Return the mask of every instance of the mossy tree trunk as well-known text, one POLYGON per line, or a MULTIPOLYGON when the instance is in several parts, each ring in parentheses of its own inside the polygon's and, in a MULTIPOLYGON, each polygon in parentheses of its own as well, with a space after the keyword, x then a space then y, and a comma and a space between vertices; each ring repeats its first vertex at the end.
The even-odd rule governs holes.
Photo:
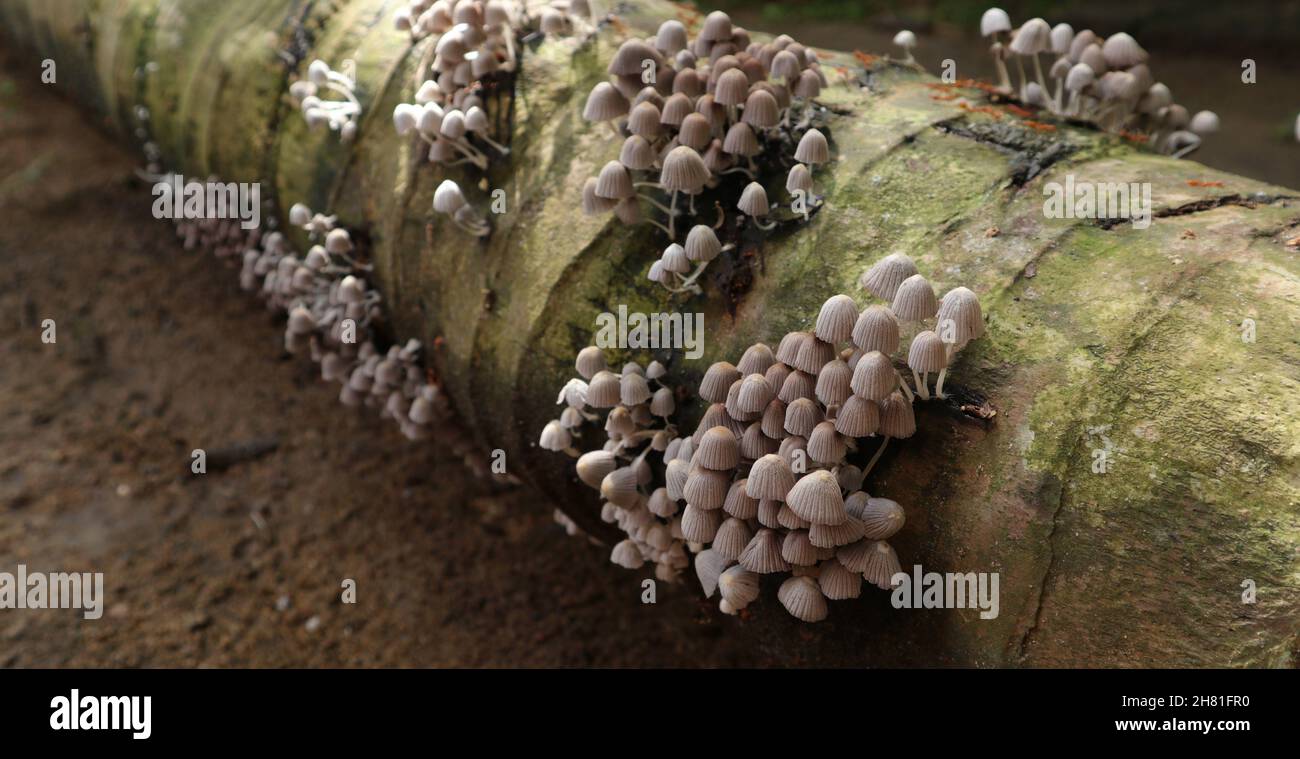
MULTIPOLYGON (((808 225, 788 226, 762 242, 751 286, 742 295, 675 303, 643 275, 663 243, 653 235, 580 213, 579 188, 619 147, 580 119, 581 104, 620 37, 608 27, 594 40, 556 39, 528 48, 513 97, 513 156, 489 171, 487 187, 505 189, 508 207, 485 242, 469 238, 430 213, 432 190, 447 172, 419 162, 390 124, 392 107, 414 95, 414 68, 424 48, 391 27, 392 0, 212 2, 208 0, 0 0, 0 20, 11 38, 56 61, 59 86, 130 138, 136 105, 144 105, 167 163, 188 175, 264 183, 282 206, 302 201, 366 232, 396 333, 441 341, 433 359, 462 419, 486 447, 506 449, 510 468, 551 494, 576 521, 601 535, 595 495, 575 486, 568 460, 534 448, 576 350, 590 341, 597 313, 609 310, 704 310, 707 354, 697 362, 662 353, 675 379, 689 386, 710 361, 738 356, 746 344, 807 327, 826 296, 848 291, 866 266, 889 251, 907 251, 941 291, 962 283, 979 293, 989 322, 987 336, 962 354, 948 385, 997 409, 989 423, 938 403, 920 407, 918 436, 892 448, 868 489, 904 503, 909 524, 894 541, 905 567, 1001 573, 1000 616, 984 622, 975 611, 895 611, 883 591, 833 605, 830 620, 811 629, 797 624, 766 594, 747 623, 727 621, 728 634, 749 635, 778 662, 971 665, 1296 665, 1300 626, 1300 261, 1285 241, 1298 235, 1299 193, 1146 153, 1088 130, 1066 126, 1046 134, 1014 118, 964 110, 936 93, 932 78, 884 64, 864 74, 849 58, 821 99, 838 113, 829 124, 837 159, 815 175, 827 205, 808 225), (307 128, 286 92, 290 78, 318 56, 333 65, 353 58, 365 113, 355 145, 307 128), (1077 181, 1150 183, 1157 217, 1148 229, 1044 217, 1042 185, 1071 173, 1077 181), (1094 474, 1094 450, 1108 445, 1111 470, 1094 474), (1245 581, 1257 587, 1257 603, 1242 603, 1245 581), (1255 342, 1241 339, 1245 319, 1255 323, 1255 342)), ((617 7, 622 23, 642 34, 677 9, 660 1, 638 1, 617 7)), ((454 174, 482 205, 478 178, 454 174)), ((628 574, 630 597, 641 578, 628 574)))

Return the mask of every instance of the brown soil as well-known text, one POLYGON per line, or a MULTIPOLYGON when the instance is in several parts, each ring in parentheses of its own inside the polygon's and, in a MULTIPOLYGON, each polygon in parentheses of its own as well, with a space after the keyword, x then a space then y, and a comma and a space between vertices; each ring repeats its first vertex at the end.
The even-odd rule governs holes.
POLYGON ((86 122, 86 114, 37 83, 38 69, 1 61, 9 76, 0 75, 0 342, 0 571, 93 571, 105 574, 104 617, 85 621, 76 610, 0 610, 0 667, 243 666, 708 666, 753 664, 755 655, 721 635, 727 622, 694 593, 660 583, 657 605, 641 604, 642 577, 609 564, 607 550, 567 536, 550 518, 552 507, 524 488, 502 490, 472 476, 448 453, 403 439, 388 421, 343 407, 307 361, 282 352, 282 329, 255 298, 238 290, 236 273, 210 257, 183 250, 166 222, 151 218, 149 190, 132 175, 138 160, 86 122), (217 453, 265 440, 277 443, 274 451, 201 476, 189 473, 191 449, 217 453), (40 340, 42 320, 55 319, 58 342, 49 346, 40 340), (341 603, 341 582, 356 580, 356 605, 341 603))

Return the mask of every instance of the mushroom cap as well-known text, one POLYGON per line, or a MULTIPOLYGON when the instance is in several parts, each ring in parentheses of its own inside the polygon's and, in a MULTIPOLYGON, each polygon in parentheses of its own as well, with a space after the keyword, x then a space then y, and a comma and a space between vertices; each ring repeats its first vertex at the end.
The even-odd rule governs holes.
POLYGON ((1191 118, 1189 126, 1191 131, 1200 135, 1205 135, 1219 131, 1220 125, 1220 120, 1215 112, 1207 110, 1203 110, 1198 112, 1191 118))
POLYGON ((613 160, 606 163, 600 172, 595 190, 595 194, 599 197, 618 200, 633 198, 636 194, 631 175, 627 168, 617 160, 613 160))
POLYGON ((769 128, 775 126, 779 120, 779 115, 780 108, 774 95, 767 90, 760 88, 751 90, 746 98, 742 118, 743 122, 757 128, 769 128))
POLYGON ((737 366, 742 375, 759 374, 764 374, 776 360, 770 348, 765 343, 755 343, 747 348, 737 366))
POLYGON ((710 173, 699 154, 688 145, 680 145, 670 150, 663 160, 663 166, 660 177, 660 183, 669 191, 681 191, 690 194, 698 193, 709 178, 710 173))
POLYGON ((820 95, 822 86, 821 77, 818 71, 811 69, 807 69, 802 72, 794 84, 793 91, 794 96, 801 99, 808 99, 816 97, 820 95))
POLYGON ((782 543, 782 557, 793 566, 811 566, 816 564, 818 559, 816 549, 809 540, 807 531, 803 529, 795 529, 786 534, 782 543))
POLYGON ((733 35, 733 27, 731 19, 724 11, 713 11, 707 15, 699 34, 700 38, 710 42, 730 39, 733 35))
POLYGON ((619 376, 607 370, 600 370, 593 375, 588 385, 587 402, 594 408, 611 408, 619 404, 621 393, 621 388, 619 376))
POLYGON ((1107 38, 1101 48, 1106 64, 1112 68, 1123 69, 1145 62, 1148 58, 1148 54, 1131 35, 1124 32, 1119 32, 1107 38))
POLYGON ((1072 92, 1078 92, 1090 86, 1095 80, 1095 73, 1091 66, 1086 63, 1075 63, 1068 72, 1065 79, 1065 85, 1066 89, 1072 92))
POLYGON ((917 39, 915 34, 909 30, 904 29, 897 32, 893 39, 893 44, 906 50, 916 46, 917 39))
POLYGON ((638 473, 632 465, 614 469, 604 476, 600 484, 600 490, 601 496, 617 506, 628 508, 636 505, 640 495, 637 490, 638 480, 638 473))
POLYGON ((666 100, 661 112, 660 120, 662 124, 670 126, 680 126, 685 118, 695 110, 690 98, 685 94, 678 92, 672 95, 666 100))
POLYGON ((706 225, 695 225, 688 233, 685 244, 685 252, 689 260, 699 263, 711 261, 721 252, 721 245, 713 229, 706 225))
POLYGON ((481 108, 477 106, 472 106, 465 111, 464 118, 465 127, 469 131, 478 134, 487 132, 490 128, 488 119, 485 111, 481 108))
POLYGON ((914 337, 909 348, 908 357, 908 364, 915 372, 936 372, 946 367, 948 363, 946 347, 938 334, 930 330, 926 330, 919 333, 914 337))
POLYGON ((702 399, 711 403, 723 403, 732 384, 741 378, 740 372, 731 363, 724 361, 720 361, 713 364, 707 369, 701 381, 699 389, 699 394, 702 399))
POLYGON ((897 439, 904 439, 912 436, 916 430, 916 423, 911 403, 898 391, 893 391, 881 404, 881 415, 878 434, 897 439))
POLYGON ((827 407, 840 405, 846 402, 851 395, 851 383, 853 372, 844 361, 836 359, 827 363, 818 374, 815 389, 818 400, 827 407))
POLYGON ((776 391, 770 385, 762 374, 754 373, 744 377, 740 382, 736 406, 739 410, 747 414, 760 414, 775 396, 776 391))
POLYGON ((858 598, 861 592, 862 576, 845 568, 837 559, 832 558, 821 563, 818 578, 818 584, 823 594, 830 600, 842 600, 858 598))
POLYGON ((1009 32, 1011 29, 1011 23, 1008 14, 1004 10, 994 7, 985 11, 981 17, 980 28, 981 36, 987 37, 993 34, 1001 32, 1009 32))
POLYGON ((786 496, 786 503, 799 517, 813 524, 839 525, 848 518, 837 480, 828 470, 817 470, 806 475, 797 481, 786 496))
POLYGON ((807 131, 800 140, 795 152, 795 160, 807 164, 820 164, 829 161, 829 148, 826 138, 819 130, 812 128, 807 131))
POLYGON ((851 515, 846 521, 839 525, 814 525, 809 528, 809 539, 813 546, 822 549, 832 549, 855 542, 863 537, 865 533, 865 527, 861 521, 851 515))
POLYGON ((731 516, 741 520, 753 519, 757 516, 759 500, 750 496, 746 493, 747 479, 743 478, 732 482, 723 505, 723 510, 731 516))
POLYGON ((1058 55, 1064 55, 1068 54, 1071 44, 1075 36, 1073 28, 1067 23, 1059 23, 1051 28, 1049 36, 1050 48, 1052 52, 1058 55))
POLYGON ((636 134, 632 134, 624 142, 620 152, 619 162, 631 170, 645 170, 652 167, 656 156, 655 152, 646 138, 636 134))
POLYGON ((739 450, 737 438, 731 430, 724 426, 714 426, 706 431, 700 438, 694 457, 696 463, 707 469, 717 471, 728 471, 734 469, 739 463, 739 450))
POLYGON ((721 72, 718 76, 714 91, 715 102, 725 106, 738 106, 745 103, 749 94, 749 79, 741 68, 735 67, 721 72))
POLYGON ((708 117, 698 112, 694 112, 687 115, 681 122, 677 138, 680 144, 695 151, 703 150, 710 142, 712 138, 712 125, 708 117))
POLYGON ((799 190, 806 194, 811 192, 813 188, 813 181, 811 173, 807 166, 797 162, 790 170, 786 183, 786 190, 792 194, 799 190))
POLYGON ((783 427, 786 433, 803 437, 807 437, 812 431, 824 418, 823 412, 816 402, 808 398, 798 398, 786 405, 783 427))
POLYGON ((691 268, 691 264, 683 248, 676 243, 672 243, 665 250, 660 259, 665 271, 681 274, 689 272, 691 268))
POLYGON ((618 205, 618 201, 601 197, 596 194, 597 183, 597 177, 590 177, 585 181, 582 191, 582 205, 584 213, 590 215, 601 214, 611 211, 618 205))
POLYGON ((668 496, 671 500, 676 501, 684 499, 684 490, 689 477, 689 463, 680 459, 674 459, 665 466, 665 488, 668 496))
POLYGON ((959 349, 972 340, 979 338, 984 333, 984 324, 978 297, 966 287, 956 287, 944 295, 939 306, 937 318, 940 334, 946 339, 951 336, 953 344, 959 349), (947 334, 951 328, 951 335, 947 334))
POLYGON ((809 436, 806 449, 809 456, 815 462, 822 465, 832 465, 840 463, 846 454, 846 446, 836 430, 834 421, 823 421, 816 425, 809 436))
POLYGON ((873 401, 858 395, 851 395, 841 406, 834 421, 836 430, 847 437, 860 438, 875 434, 879 426, 880 412, 877 404, 873 401))
POLYGON ((758 574, 768 574, 789 571, 789 563, 781 556, 782 539, 780 533, 770 528, 760 528, 742 552, 738 560, 739 566, 748 571, 758 574))
POLYGON ((750 182, 744 189, 737 205, 738 209, 743 213, 752 217, 759 218, 766 217, 770 209, 766 192, 762 185, 757 182, 750 182))
POLYGON ((805 372, 796 370, 788 373, 778 393, 778 398, 788 404, 800 398, 815 399, 815 375, 805 372))
MULTIPOLYGON (((694 466, 689 471, 683 492, 683 496, 688 503, 705 510, 719 510, 723 506, 730 484, 729 474, 699 466, 694 466)), ((699 463, 697 454, 694 463, 699 463)))
POLYGON ((609 121, 628 113, 630 105, 627 98, 609 82, 603 81, 595 85, 589 95, 585 105, 583 115, 584 119, 594 122, 609 121))
POLYGON ((1008 49, 1015 54, 1029 56, 1049 50, 1051 42, 1050 35, 1051 29, 1047 22, 1041 18, 1032 18, 1021 25, 1014 35, 1008 49))
POLYGON ((670 416, 675 412, 675 399, 672 390, 665 387, 661 387, 655 391, 651 399, 649 410, 652 415, 663 418, 670 416))
MULTIPOLYGON (((753 536, 753 532, 744 520, 731 516, 723 521, 715 535, 711 548, 724 558, 733 561, 737 560, 753 536)), ((755 511, 758 503, 754 501, 755 511)))
POLYGON ((638 39, 629 39, 621 44, 607 67, 607 72, 612 75, 629 77, 634 76, 639 78, 643 70, 643 61, 650 60, 654 61, 656 70, 663 63, 663 59, 659 52, 643 41, 638 39))
POLYGON ((682 51, 678 57, 678 73, 673 77, 672 88, 672 94, 681 94, 689 98, 696 98, 702 95, 706 88, 706 84, 695 69, 693 59, 689 64, 681 63, 682 56, 690 56, 689 51, 682 51))
POLYGON ((794 476, 787 462, 778 454, 768 454, 757 460, 752 467, 746 481, 745 492, 751 498, 761 500, 784 501, 795 482, 794 476))
POLYGON ((1066 78, 1073 64, 1067 57, 1061 56, 1053 63, 1049 71, 1049 77, 1054 80, 1060 80, 1066 78))
POLYGON ((611 562, 628 569, 638 569, 643 565, 644 561, 641 551, 635 542, 628 538, 615 545, 611 553, 611 562))
POLYGON ((1109 71, 1100 78, 1098 86, 1104 99, 1118 101, 1129 101, 1138 99, 1143 92, 1137 77, 1126 71, 1109 71))
POLYGON ((1084 49, 1093 44, 1097 44, 1102 40, 1090 29, 1085 29, 1075 34, 1067 52, 1067 56, 1072 63, 1078 63, 1081 59, 1084 49))
POLYGON ((865 528, 864 536, 872 540, 882 540, 894 536, 904 525, 906 520, 903 508, 896 502, 889 499, 866 497, 861 500, 861 510, 857 516, 865 528))
POLYGON ((860 280, 860 285, 874 296, 883 300, 893 301, 899 287, 907 278, 917 274, 918 270, 911 258, 902 253, 891 253, 875 263, 864 273, 860 280))
POLYGON ((758 154, 761 149, 757 137, 750 126, 743 122, 737 122, 731 126, 726 135, 722 146, 723 150, 729 154, 748 157, 758 154))
POLYGON ((937 299, 930 283, 921 274, 914 274, 903 281, 899 286, 891 303, 891 309, 901 322, 919 321, 935 317, 938 308, 937 299))
POLYGON ((730 563, 729 558, 712 549, 705 549, 696 555, 694 562, 694 568, 707 598, 712 596, 717 589, 719 579, 723 571, 730 563))
POLYGON ((708 543, 712 542, 724 518, 723 514, 720 509, 706 510, 689 502, 681 516, 681 530, 684 538, 689 541, 700 543, 708 543))
POLYGON ((1099 77, 1105 74, 1109 69, 1100 44, 1093 43, 1085 47, 1080 55, 1080 62, 1089 66, 1093 71, 1095 76, 1099 77))
POLYGON ((783 582, 778 591, 778 599, 784 608, 793 616, 802 621, 812 623, 824 620, 828 614, 826 599, 816 581, 809 577, 792 577, 783 582))
POLYGON ((627 407, 636 406, 649 400, 652 394, 649 388, 646 378, 641 374, 625 372, 620 379, 620 402, 627 407))
POLYGON ((835 349, 830 343, 820 340, 811 332, 802 333, 798 341, 794 345, 795 350, 793 358, 790 364, 796 369, 810 375, 816 375, 824 365, 835 357, 835 349))
POLYGON ((647 139, 655 139, 661 131, 660 119, 661 115, 659 108, 652 102, 646 101, 640 103, 633 107, 628 119, 628 129, 632 134, 641 136, 647 139))
POLYGON ((742 609, 758 597, 760 590, 760 584, 758 575, 738 565, 727 568, 720 577, 718 586, 719 591, 724 600, 737 610, 742 609))
POLYGON ((879 351, 871 351, 862 356, 855 365, 851 386, 854 393, 868 400, 883 402, 897 386, 897 374, 890 359, 879 351))
POLYGON ((779 440, 768 437, 762 431, 761 422, 755 422, 747 426, 742 436, 740 447, 741 453, 744 458, 752 461, 779 450, 779 440))
POLYGON ((674 55, 680 51, 686 49, 689 43, 687 30, 683 23, 676 19, 670 19, 663 22, 658 29, 655 40, 655 48, 665 55, 674 55))
POLYGON ((900 331, 898 319, 888 307, 874 303, 862 311, 855 322, 851 335, 852 343, 859 349, 865 352, 878 351, 888 356, 893 354, 898 348, 900 340, 900 331))
POLYGON ((587 346, 579 351, 575 360, 575 368, 582 377, 587 380, 592 379, 595 374, 608 368, 603 352, 598 346, 587 346))
POLYGON ((774 398, 764 410, 760 423, 761 429, 765 436, 778 441, 785 436, 784 421, 788 406, 779 398, 774 398))
POLYGON ((1142 114, 1155 115, 1163 108, 1172 104, 1172 94, 1168 86, 1160 82, 1154 82, 1138 102, 1137 109, 1142 114))
POLYGON ((453 109, 445 112, 439 126, 439 134, 444 137, 450 140, 458 140, 463 137, 467 129, 465 122, 464 115, 460 110, 453 109))
POLYGON ((892 577, 902 570, 896 553, 890 545, 882 540, 867 542, 865 565, 863 571, 864 580, 875 585, 879 588, 887 590, 893 587, 892 577))
POLYGON ((433 209, 439 213, 450 214, 454 213, 467 203, 457 183, 452 180, 448 179, 440 183, 434 192, 433 209))
POLYGON ((842 294, 833 296, 823 303, 818 315, 814 331, 816 337, 828 343, 840 343, 849 339, 859 315, 856 304, 850 296, 842 294))
POLYGON ((794 81, 802 72, 803 62, 791 52, 787 50, 781 50, 775 53, 769 66, 772 77, 782 79, 789 83, 794 81))

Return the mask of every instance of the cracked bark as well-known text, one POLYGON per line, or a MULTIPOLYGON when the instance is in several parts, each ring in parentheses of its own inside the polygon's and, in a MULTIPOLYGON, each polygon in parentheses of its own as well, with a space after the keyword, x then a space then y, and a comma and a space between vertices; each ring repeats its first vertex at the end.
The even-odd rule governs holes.
MULTIPOLYGON (((763 241, 763 266, 738 298, 673 301, 643 277, 665 240, 578 213, 580 187, 619 147, 580 120, 581 103, 619 40, 607 29, 593 44, 548 39, 529 51, 513 105, 512 157, 491 170, 486 185, 506 189, 509 209, 486 242, 469 240, 427 212, 436 183, 452 175, 480 206, 479 176, 420 166, 412 145, 395 137, 387 117, 398 100, 412 98, 417 48, 387 23, 384 0, 273 0, 252 4, 105 0, 88 21, 89 47, 56 2, 11 0, 0 5, 0 27, 59 61, 59 85, 129 136, 134 106, 147 105, 168 163, 190 175, 269 183, 281 208, 298 201, 330 212, 371 240, 378 281, 392 310, 394 332, 444 342, 432 358, 461 416, 485 447, 506 449, 510 467, 556 499, 581 524, 599 529, 595 495, 576 486, 567 460, 531 446, 600 310, 703 310, 707 327, 706 356, 695 362, 671 352, 655 356, 687 387, 712 360, 737 358, 746 344, 808 327, 826 296, 849 291, 865 266, 892 250, 907 251, 941 291, 962 283, 980 294, 990 329, 953 367, 953 386, 988 399, 998 412, 991 423, 969 424, 941 403, 920 407, 918 436, 890 449, 867 489, 903 503, 910 523, 893 542, 907 568, 1001 573, 1001 615, 985 622, 972 610, 895 610, 884 591, 832 605, 831 619, 811 628, 791 621, 769 587, 746 621, 705 614, 705 624, 745 637, 779 663, 930 665, 1293 665, 1300 626, 1300 470, 1300 422, 1290 410, 1300 389, 1300 263, 1281 237, 1296 223, 1295 192, 1154 155, 1070 124, 1044 135, 1005 111, 998 120, 934 98, 934 79, 882 63, 862 78, 853 59, 826 56, 835 160, 815 173, 827 203, 809 224, 782 229, 763 241), (355 60, 365 112, 357 144, 341 147, 333 135, 308 132, 285 92, 285 49, 293 49, 298 73, 312 59, 355 60), (1151 182, 1158 211, 1149 230, 1043 217, 1041 186, 1071 174, 1083 182, 1151 182), (1109 423, 1125 455, 1113 476, 1088 475, 1082 430, 1109 423), (1260 603, 1243 608, 1238 582, 1260 581, 1260 603), (1256 343, 1242 343, 1239 327, 1247 317, 1259 325, 1256 343), (158 74, 137 80, 135 70, 151 59, 162 64, 158 74)), ((676 10, 660 2, 633 2, 619 8, 626 26, 644 33, 676 10)), ((686 407, 680 425, 690 430, 700 409, 686 407)), ((630 598, 639 592, 640 574, 627 573, 630 598)))

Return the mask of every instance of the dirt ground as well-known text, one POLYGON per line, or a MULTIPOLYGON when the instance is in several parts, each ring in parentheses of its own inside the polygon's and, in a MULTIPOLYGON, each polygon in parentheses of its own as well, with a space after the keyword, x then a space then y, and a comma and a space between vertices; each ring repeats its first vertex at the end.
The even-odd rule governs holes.
POLYGON ((660 585, 657 605, 641 604, 641 575, 611 566, 606 550, 566 535, 551 519, 552 506, 524 488, 498 491, 428 444, 408 443, 387 421, 343 407, 307 361, 282 352, 282 329, 255 298, 237 289, 237 273, 207 255, 184 251, 167 223, 151 218, 149 189, 132 175, 138 160, 86 123, 86 115, 38 84, 17 82, 14 62, 0 60, 0 497, 0 570, 104 572, 104 616, 86 621, 77 610, 0 610, 0 667, 630 666, 716 666, 754 664, 756 655, 728 642, 711 604, 684 590, 660 585), (239 446, 271 442, 274 451, 201 476, 189 473, 190 451, 202 447, 214 458, 239 446), (41 323, 55 319, 57 343, 41 343, 41 323), (341 603, 341 582, 356 581, 356 604, 341 603))

